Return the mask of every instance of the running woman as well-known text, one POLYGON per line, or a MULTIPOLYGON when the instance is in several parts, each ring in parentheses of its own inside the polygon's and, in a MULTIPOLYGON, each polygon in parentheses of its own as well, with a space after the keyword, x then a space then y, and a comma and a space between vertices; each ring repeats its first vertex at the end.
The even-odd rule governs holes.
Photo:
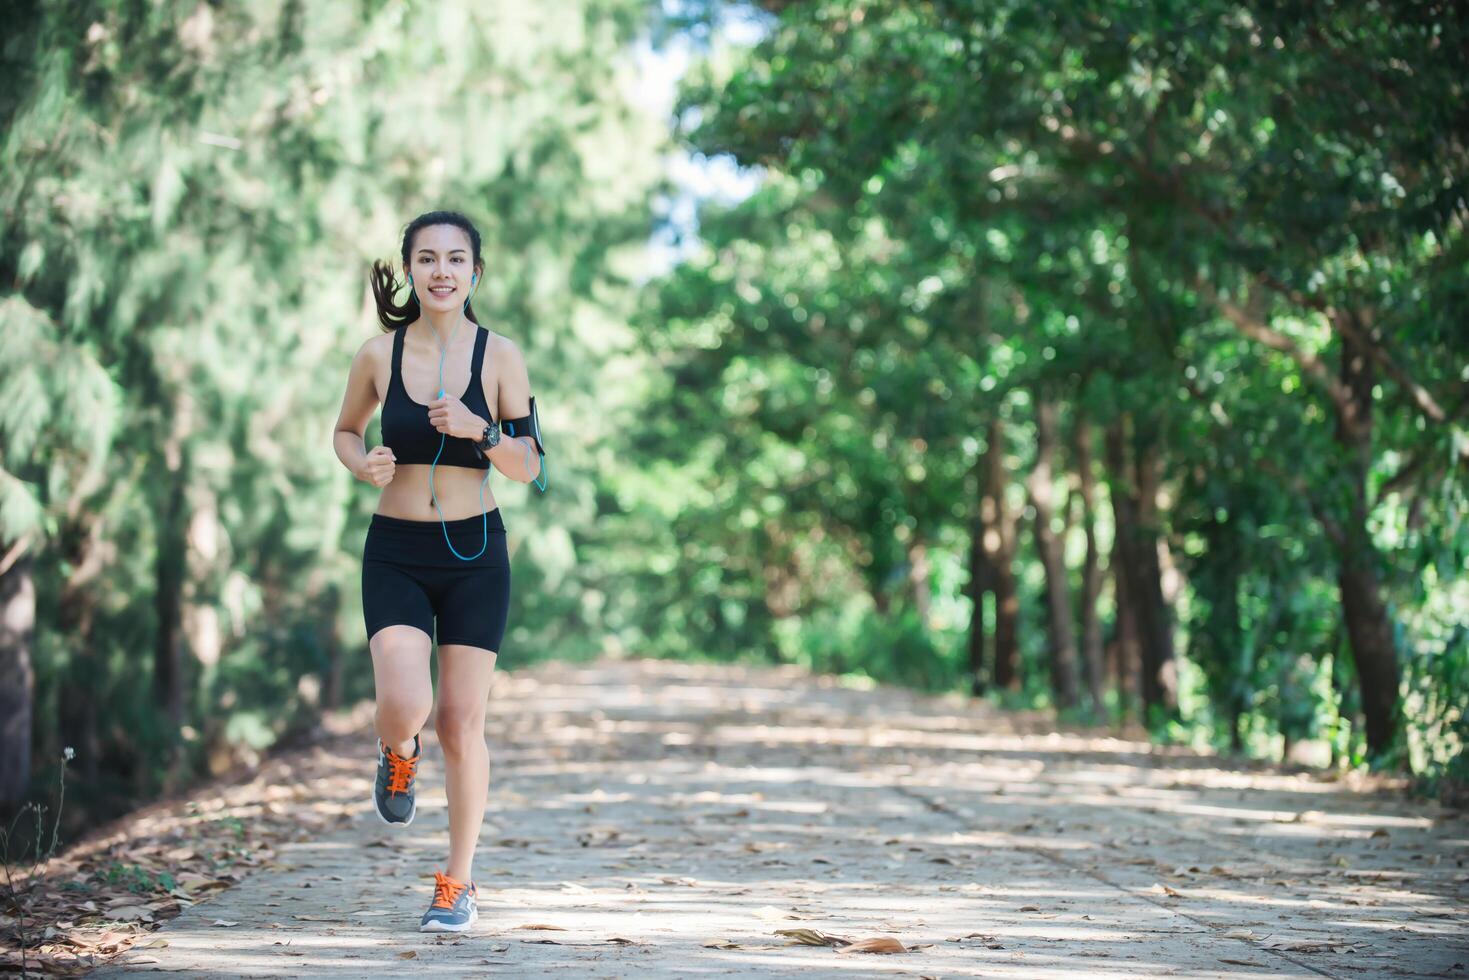
POLYGON ((446 872, 435 870, 434 896, 419 926, 425 932, 467 932, 477 920, 477 896, 471 866, 487 800, 490 767, 484 720, 492 675, 506 627, 510 595, 510 572, 504 523, 488 485, 490 465, 514 481, 533 483, 542 472, 543 454, 527 370, 521 352, 511 340, 480 325, 469 301, 483 274, 480 234, 466 216, 437 210, 420 216, 407 226, 400 247, 405 284, 388 262, 374 262, 370 281, 384 333, 365 342, 353 359, 334 437, 335 454, 354 476, 382 490, 363 546, 362 603, 375 680, 378 760, 373 803, 379 817, 390 825, 407 826, 416 814, 415 782, 422 757, 420 734, 434 708, 429 655, 438 642, 438 702, 433 726, 444 761, 450 834, 446 872), (363 433, 380 403, 382 444, 367 451, 363 433))

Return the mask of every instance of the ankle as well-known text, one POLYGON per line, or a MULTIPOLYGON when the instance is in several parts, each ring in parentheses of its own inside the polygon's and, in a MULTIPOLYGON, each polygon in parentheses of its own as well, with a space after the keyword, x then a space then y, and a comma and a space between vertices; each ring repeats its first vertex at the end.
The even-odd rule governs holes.
POLYGON ((417 736, 413 736, 404 741, 396 742, 386 738, 381 738, 382 744, 398 756, 406 759, 414 756, 417 751, 417 736))

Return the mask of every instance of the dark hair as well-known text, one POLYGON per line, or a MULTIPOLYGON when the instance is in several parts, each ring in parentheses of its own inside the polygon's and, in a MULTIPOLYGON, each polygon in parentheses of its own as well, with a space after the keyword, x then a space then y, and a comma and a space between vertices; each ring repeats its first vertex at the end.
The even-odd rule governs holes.
MULTIPOLYGON (((421 311, 416 292, 412 291, 402 306, 395 302, 394 295, 405 283, 400 283, 391 264, 382 260, 375 260, 370 273, 370 283, 376 303, 379 318, 385 330, 392 331, 407 325, 419 317, 421 311)), ((402 265, 408 266, 414 238, 422 228, 438 225, 452 225, 465 231, 470 239, 473 265, 477 269, 481 268, 481 236, 471 221, 463 214, 451 211, 433 211, 420 215, 408 224, 404 231, 401 248, 402 265)), ((479 324, 471 305, 467 305, 465 313, 469 320, 479 324)))

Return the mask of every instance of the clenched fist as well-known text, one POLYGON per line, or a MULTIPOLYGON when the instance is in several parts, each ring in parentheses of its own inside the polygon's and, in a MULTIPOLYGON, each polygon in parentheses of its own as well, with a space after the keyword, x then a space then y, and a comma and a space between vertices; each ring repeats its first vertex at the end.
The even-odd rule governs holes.
POLYGON ((431 401, 428 405, 428 416, 430 424, 438 431, 452 437, 479 440, 486 422, 468 409, 459 399, 452 396, 446 396, 431 401))
POLYGON ((392 450, 384 444, 373 448, 367 455, 358 477, 378 488, 386 486, 394 477, 396 461, 392 450))

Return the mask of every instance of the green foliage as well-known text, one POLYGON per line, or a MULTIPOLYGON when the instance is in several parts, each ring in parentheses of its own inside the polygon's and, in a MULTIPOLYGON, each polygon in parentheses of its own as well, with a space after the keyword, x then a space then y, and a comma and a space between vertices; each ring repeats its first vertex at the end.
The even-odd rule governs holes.
MULTIPOLYGON (((1469 165, 1461 140, 1469 21, 1446 8, 1247 8, 1224 0, 1181 8, 975 0, 923 5, 855 2, 763 5, 766 35, 751 48, 718 48, 692 72, 681 101, 690 146, 762 169, 763 185, 748 201, 703 209, 700 250, 655 290, 637 325, 666 375, 643 393, 655 423, 637 438, 652 467, 615 479, 627 538, 669 545, 645 569, 656 612, 641 634, 672 649, 761 650, 824 669, 960 684, 958 626, 932 623, 933 607, 974 609, 964 579, 913 575, 924 564, 968 569, 982 488, 975 469, 987 426, 1000 420, 1016 438, 1001 449, 1013 508, 1032 464, 1031 393, 1061 402, 1063 425, 1126 426, 1123 452, 1158 467, 1142 530, 1163 549, 1167 632, 1185 660, 1171 668, 1187 717, 1157 730, 1260 754, 1319 739, 1343 762, 1407 757, 1420 773, 1461 768, 1465 560, 1466 258, 1463 203, 1469 165), (663 517, 676 522, 674 539, 644 536, 663 517)), ((1045 581, 1027 534, 1018 545, 1021 687, 1032 704, 1046 700, 1045 581)), ((1106 641, 1119 642, 1114 551, 1099 600, 1106 641)), ((1082 551, 1068 505, 1056 518, 1075 580, 1082 551)), ((1098 540, 1109 549, 1117 532, 1104 493, 1093 515, 1098 540)), ((1063 451, 1055 493, 1075 491, 1075 458, 1063 451)), ((1134 477, 1107 472, 1108 483, 1133 488, 1134 477)))
POLYGON ((936 690, 965 689, 993 674, 998 592, 988 542, 1012 533, 1018 683, 991 696, 1004 705, 1052 704, 1053 630, 1098 614, 1109 711, 1148 722, 1159 737, 1265 755, 1304 741, 1324 742, 1341 764, 1399 759, 1447 785, 1463 784, 1469 661, 1469 511, 1465 483, 1469 290, 1464 99, 1469 26, 1458 10, 1407 5, 1255 8, 1221 0, 1184 5, 856 0, 734 8, 767 28, 757 45, 733 48, 708 29, 729 4, 688 2, 676 16, 637 0, 560 3, 169 3, 31 4, 4 43, 0 109, 0 563, 35 587, 35 758, 77 744, 86 812, 101 815, 263 750, 337 701, 370 695, 356 576, 373 493, 340 469, 326 441, 350 354, 373 330, 361 276, 417 210, 459 205, 481 224, 489 272, 476 302, 525 352, 554 451, 550 494, 504 488, 516 585, 502 664, 625 653, 787 663, 936 690), (631 105, 632 41, 646 32, 713 38, 682 89, 676 131, 692 150, 760 169, 761 187, 745 201, 705 204, 689 258, 639 290, 666 123, 631 105), (1053 497, 1070 607, 1052 615, 1032 517, 1037 490, 1053 497), (1098 595, 1083 601, 1079 435, 1102 446, 1090 455, 1098 595), (1157 612, 1170 664, 1125 663, 1124 609, 1157 612), (1119 594, 1120 544, 1159 555, 1158 601, 1119 594), (1056 404, 1061 434, 1051 481, 1036 481, 1038 404, 1056 404), (1171 681, 1179 706, 1139 704, 1141 674, 1171 681))
POLYGON ((293 729, 311 725, 324 700, 371 696, 356 576, 374 496, 334 459, 329 438, 351 354, 379 328, 364 301, 368 263, 396 255, 402 226, 418 211, 446 205, 468 212, 484 234, 487 274, 476 300, 482 316, 524 350, 555 457, 550 494, 500 488, 517 576, 514 623, 500 662, 509 666, 599 637, 599 610, 586 597, 614 590, 604 571, 578 559, 598 538, 594 472, 609 464, 610 411, 620 403, 611 353, 628 344, 622 318, 638 268, 625 252, 646 237, 646 202, 658 179, 662 124, 633 103, 632 46, 657 16, 642 0, 589 0, 531 8, 511 3, 328 2, 307 4, 34 4, 7 37, 0 100, 0 560, 24 552, 35 590, 35 758, 47 759, 61 739, 77 746, 84 790, 76 812, 97 818, 261 751, 293 729))
POLYGON ((100 877, 109 886, 120 887, 134 893, 145 894, 156 892, 167 892, 176 887, 177 883, 171 874, 165 871, 154 873, 137 865, 111 861, 102 871, 100 877))

